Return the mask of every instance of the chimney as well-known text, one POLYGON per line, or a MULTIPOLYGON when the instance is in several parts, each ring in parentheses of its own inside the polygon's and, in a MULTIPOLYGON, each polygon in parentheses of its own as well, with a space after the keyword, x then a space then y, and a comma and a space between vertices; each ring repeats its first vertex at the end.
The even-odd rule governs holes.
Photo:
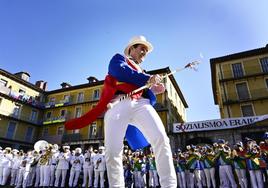
POLYGON ((30 74, 27 72, 22 72, 24 71, 13 74, 21 79, 26 81, 29 82, 30 74))
POLYGON ((41 89, 45 91, 47 88, 47 82, 46 82, 42 80, 38 80, 40 81, 36 81, 35 86, 36 86, 41 89))
POLYGON ((87 78, 88 82, 91 83, 97 82, 99 80, 95 77, 91 76, 87 78))
POLYGON ((66 82, 62 82, 61 85, 62 88, 67 88, 72 86, 70 84, 66 82))

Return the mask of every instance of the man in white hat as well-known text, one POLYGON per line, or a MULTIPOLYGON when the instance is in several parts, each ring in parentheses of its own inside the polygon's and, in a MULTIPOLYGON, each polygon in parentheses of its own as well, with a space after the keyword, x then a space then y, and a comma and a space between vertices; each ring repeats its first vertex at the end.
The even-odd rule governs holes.
MULTIPOLYGON (((106 149, 102 146, 100 146, 97 154, 93 156, 95 157, 93 158, 94 168, 94 186, 95 188, 99 187, 104 188, 104 174, 106 169, 105 156, 104 149, 106 149), (100 180, 100 186, 98 186, 99 182, 99 178, 100 180)), ((113 187, 112 185, 111 187, 113 187)))
POLYGON ((164 85, 161 82, 161 75, 151 75, 144 73, 140 65, 144 60, 147 54, 153 50, 152 44, 146 40, 145 36, 138 36, 131 39, 124 51, 125 56, 117 54, 110 60, 108 75, 125 84, 123 87, 118 88, 118 92, 115 93, 115 100, 117 94, 126 94, 138 88, 147 84, 151 86, 149 89, 136 93, 130 97, 114 104, 112 108, 108 109, 104 116, 105 128, 105 143, 106 153, 105 151, 108 178, 110 187, 124 187, 124 181, 122 160, 123 146, 123 141, 129 124, 133 125, 140 130, 151 145, 155 155, 157 169, 159 174, 161 186, 170 188, 177 187, 176 173, 175 172, 172 159, 172 153, 170 148, 169 139, 166 134, 164 126, 157 112, 153 107, 155 100, 155 94, 161 93, 165 91, 164 85))
POLYGON ((84 155, 83 170, 83 182, 82 187, 86 187, 87 182, 88 180, 88 187, 92 187, 92 183, 93 175, 94 166, 93 162, 95 154, 93 151, 93 147, 91 146, 90 146, 84 155))
POLYGON ((70 147, 71 146, 63 146, 63 152, 60 152, 60 153, 57 157, 58 164, 57 164, 55 176, 55 182, 54 186, 57 187, 59 186, 59 181, 61 176, 61 187, 65 187, 65 183, 67 172, 69 168, 69 162, 71 158, 70 147))
POLYGON ((74 152, 74 154, 71 158, 70 163, 71 163, 71 167, 69 181, 69 187, 77 187, 77 185, 80 173, 82 169, 82 165, 84 160, 84 156, 82 154, 82 149, 80 148, 76 148, 74 152))
POLYGON ((13 156, 11 152, 13 150, 9 147, 6 147, 4 151, 4 156, 2 160, 4 161, 2 161, 3 167, 3 176, 2 180, 1 185, 6 185, 8 179, 11 173, 12 164, 13 156))

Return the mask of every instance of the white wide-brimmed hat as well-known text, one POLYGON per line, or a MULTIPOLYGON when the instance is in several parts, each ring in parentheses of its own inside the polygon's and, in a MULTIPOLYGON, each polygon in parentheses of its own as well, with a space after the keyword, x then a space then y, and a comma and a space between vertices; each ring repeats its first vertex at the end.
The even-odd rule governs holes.
POLYGON ((148 50, 147 54, 148 53, 150 53, 153 49, 153 47, 151 43, 147 41, 145 37, 143 36, 134 36, 129 42, 127 46, 124 51, 124 53, 127 57, 129 55, 129 51, 130 47, 136 44, 142 44, 146 46, 148 50))
POLYGON ((100 150, 105 150, 105 147, 104 146, 100 146, 99 149, 100 150))
POLYGON ((70 149, 70 146, 62 146, 63 149, 70 149))
POLYGON ((76 148, 75 151, 77 153, 81 153, 82 151, 82 149, 80 148, 76 148))

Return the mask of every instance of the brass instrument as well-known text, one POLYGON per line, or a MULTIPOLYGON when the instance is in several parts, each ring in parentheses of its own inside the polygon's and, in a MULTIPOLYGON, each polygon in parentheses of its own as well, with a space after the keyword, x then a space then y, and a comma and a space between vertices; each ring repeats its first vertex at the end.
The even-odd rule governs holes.
POLYGON ((99 158, 96 163, 96 168, 94 169, 98 169, 99 165, 102 161, 102 160, 103 159, 99 158))
POLYGON ((39 140, 39 141, 35 143, 34 148, 37 152, 44 151, 45 149, 45 153, 43 154, 41 154, 41 156, 38 162, 38 164, 43 165, 48 165, 49 161, 50 157, 51 159, 53 146, 46 141, 44 140, 39 140))

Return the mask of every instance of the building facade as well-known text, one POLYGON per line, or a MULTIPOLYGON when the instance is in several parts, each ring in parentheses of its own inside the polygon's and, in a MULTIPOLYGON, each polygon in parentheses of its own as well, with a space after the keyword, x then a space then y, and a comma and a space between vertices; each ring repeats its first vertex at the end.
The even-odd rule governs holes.
MULTIPOLYGON (((220 114, 221 118, 228 118, 252 116, 258 116, 268 114, 268 44, 265 47, 237 53, 220 57, 210 59, 212 82, 212 86, 214 98, 214 103, 219 106, 220 114)), ((239 140, 243 140, 246 136, 255 139, 261 139, 262 135, 268 130, 268 121, 264 121, 262 122, 250 127, 237 129, 226 131, 215 132, 214 134, 225 138, 231 143, 233 143, 239 140)))
MULTIPOLYGON (((46 91, 46 83, 40 80, 34 85, 29 82, 29 73, 13 74, 1 69, 0 80, 0 114, 1 118, 0 122, 0 145, 11 146, 17 148, 28 147, 32 147, 37 140, 46 140, 51 143, 55 143, 59 145, 69 145, 74 148, 78 146, 84 148, 90 145, 97 147, 104 144, 104 130, 103 113, 95 122, 88 126, 78 130, 66 131, 64 128, 64 121, 81 116, 91 109, 98 103, 104 81, 100 81, 93 77, 88 77, 88 83, 73 86, 65 82, 61 83, 61 88, 51 91, 46 91)), ((186 122, 186 109, 188 106, 180 89, 173 75, 164 80, 166 91, 162 94, 157 95, 157 102, 155 107, 161 118, 165 126, 166 131, 170 137, 173 147, 176 140, 172 133, 172 127, 174 122, 186 122)), ((147 72, 150 74, 158 74, 163 75, 171 72, 168 67, 160 69, 147 72)))

